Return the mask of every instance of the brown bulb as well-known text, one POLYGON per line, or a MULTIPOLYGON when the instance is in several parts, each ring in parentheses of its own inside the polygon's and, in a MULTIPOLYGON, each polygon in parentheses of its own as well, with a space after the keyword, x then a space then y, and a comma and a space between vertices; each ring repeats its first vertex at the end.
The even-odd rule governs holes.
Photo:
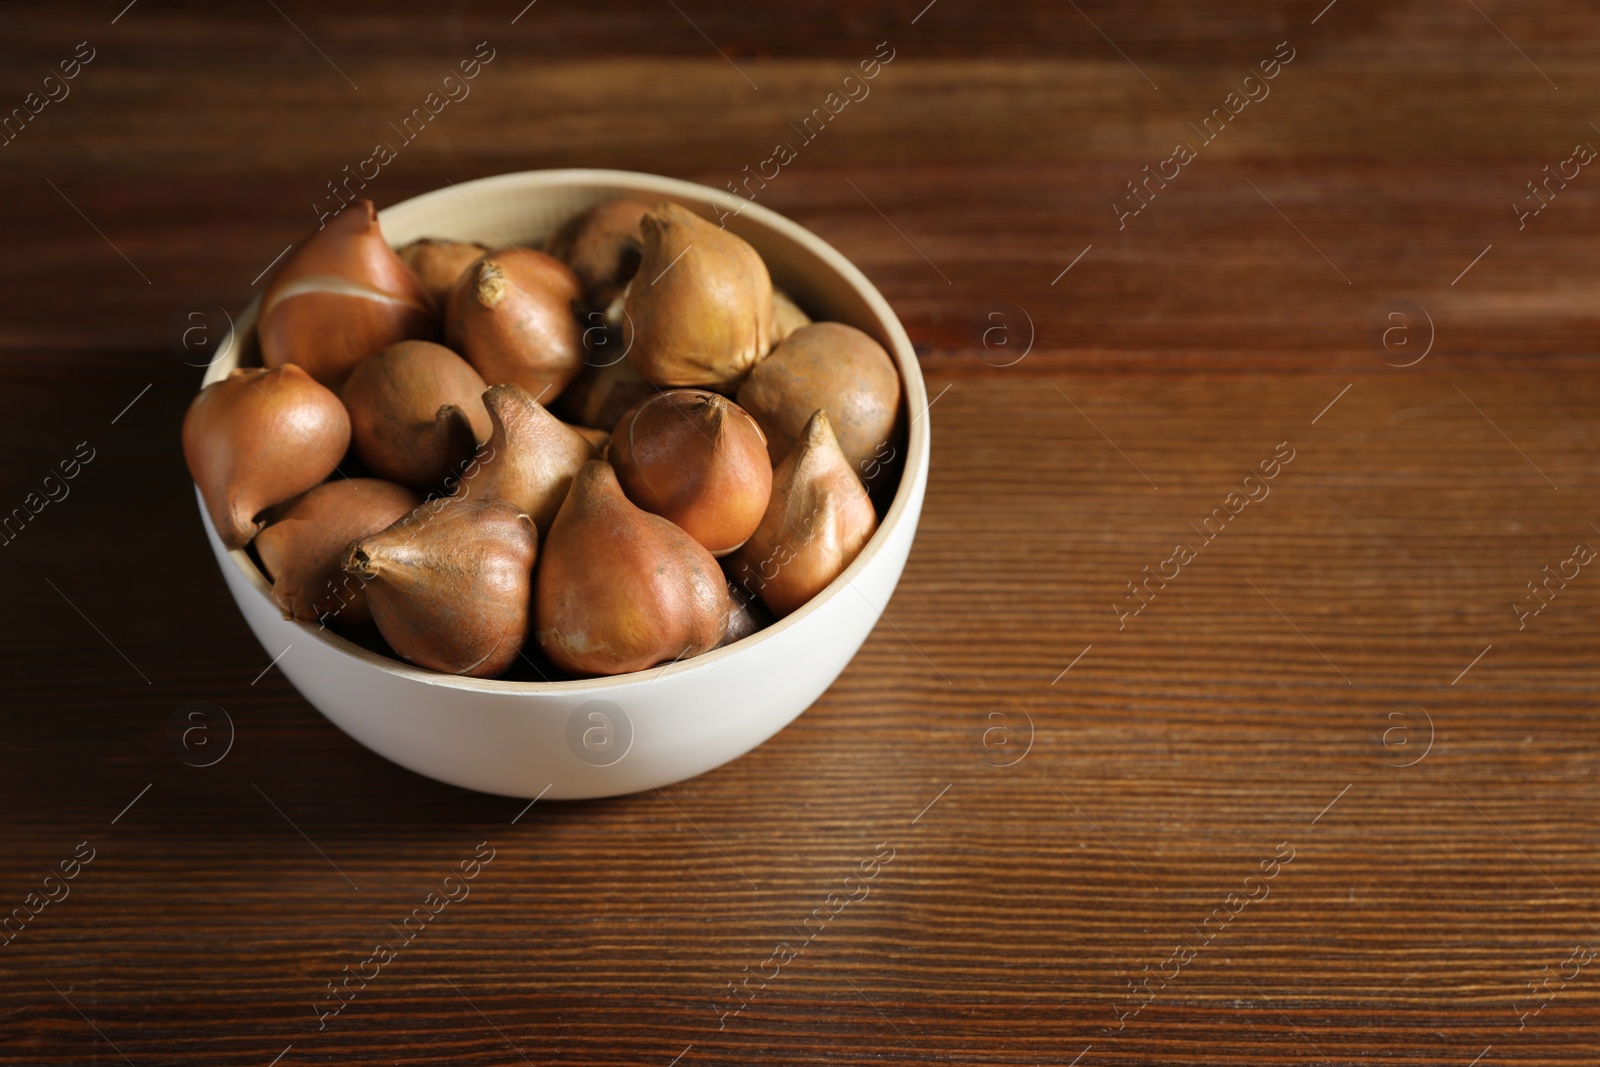
POLYGON ((643 215, 650 210, 649 205, 635 200, 619 199, 599 203, 569 220, 551 238, 546 246, 549 253, 567 264, 582 284, 586 306, 602 311, 617 298, 637 271, 641 260, 643 239, 640 224, 643 215))
POLYGON ((358 200, 304 242, 279 267, 263 296, 258 327, 263 363, 270 368, 292 363, 304 366, 315 379, 337 390, 362 358, 404 339, 437 337, 437 314, 421 283, 383 238, 372 201, 358 200))
POLYGON ((406 341, 389 347, 364 360, 351 375, 342 395, 351 417, 355 453, 368 468, 379 476, 426 492, 470 460, 477 446, 489 438, 490 420, 481 398, 486 384, 471 366, 445 346, 423 341, 406 341))
POLYGON ((517 658, 528 631, 537 536, 530 519, 508 503, 444 498, 429 502, 386 530, 351 543, 344 556, 343 570, 362 581, 371 613, 382 636, 400 657, 419 666, 451 675, 494 677, 506 671, 517 658))
POLYGON ((611 435, 609 431, 591 427, 572 425, 571 429, 582 436, 595 447, 598 458, 604 458, 611 435))
POLYGON ((644 378, 660 386, 699 386, 731 389, 771 347, 773 293, 769 273, 759 254, 747 242, 678 205, 666 203, 651 210, 642 220, 644 251, 639 270, 628 290, 624 328, 632 328, 626 344, 629 359, 644 378))
POLYGON ((774 464, 786 456, 805 431, 812 412, 820 408, 826 411, 841 449, 854 472, 865 481, 873 481, 888 464, 900 402, 900 383, 896 368, 884 348, 862 331, 841 323, 823 322, 800 327, 761 361, 738 391, 738 400, 762 426, 774 464))
POLYGON ((628 502, 609 464, 596 460, 582 467, 545 540, 535 593, 536 633, 540 648, 559 667, 581 675, 615 675, 698 655, 716 646, 727 626, 728 607, 726 582, 712 555, 677 526, 628 502))
POLYGON ((579 425, 611 430, 628 410, 641 401, 660 392, 658 388, 644 379, 625 358, 613 358, 613 362, 600 365, 590 362, 562 394, 555 407, 570 422, 579 425))
POLYGON ((581 332, 572 304, 579 296, 579 281, 563 263, 534 249, 508 248, 486 255, 464 274, 450 296, 445 318, 446 342, 474 366, 489 385, 517 383, 543 403, 551 403, 583 367, 581 332))
POLYGON ((477 473, 464 481, 463 495, 470 499, 507 501, 532 518, 539 531, 548 531, 577 473, 586 462, 598 458, 598 451, 583 435, 554 417, 519 385, 506 384, 490 387, 482 396, 493 428, 477 473))
POLYGON ((799 328, 813 323, 811 319, 785 291, 774 288, 774 311, 771 343, 774 347, 780 344, 799 328))
POLYGON ((876 530, 876 515, 864 487, 842 454, 825 413, 817 410, 807 424, 799 444, 775 469, 771 502, 756 531, 734 557, 731 572, 740 586, 761 598, 778 618, 786 617, 824 589, 848 567, 876 530))
POLYGON ((729 599, 728 619, 724 635, 717 647, 724 647, 750 636, 772 623, 772 615, 761 601, 736 583, 730 580, 727 584, 729 599))
POLYGON ((760 428, 746 412, 720 395, 700 390, 682 389, 660 393, 636 406, 617 423, 607 456, 626 495, 637 505, 677 524, 716 556, 727 555, 749 538, 765 513, 772 486, 772 468, 760 428))
POLYGON ((321 620, 349 627, 367 626, 372 621, 361 582, 342 573, 341 562, 349 543, 384 529, 412 512, 422 501, 413 491, 392 483, 371 478, 339 479, 317 486, 283 508, 277 519, 256 537, 256 548, 267 574, 273 581, 272 596, 286 619, 321 620))
POLYGON ((434 305, 442 314, 450 294, 467 268, 489 251, 487 247, 477 243, 434 238, 419 238, 401 248, 398 253, 401 259, 415 274, 434 305))
POLYGON ((184 419, 182 438, 187 466, 201 493, 219 538, 229 549, 243 548, 262 527, 256 515, 317 485, 336 469, 348 446, 351 432, 349 416, 337 397, 297 365, 289 364, 277 369, 234 369, 229 376, 206 387, 192 402, 184 419))

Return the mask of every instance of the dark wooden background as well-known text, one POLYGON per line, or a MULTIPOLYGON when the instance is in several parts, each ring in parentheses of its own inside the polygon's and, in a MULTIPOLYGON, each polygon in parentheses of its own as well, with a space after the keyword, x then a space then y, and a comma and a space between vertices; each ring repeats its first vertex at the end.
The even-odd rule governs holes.
POLYGON ((1596 882, 1600 575, 1587 567, 1521 631, 1512 604, 1582 541, 1598 547, 1600 171, 1584 167, 1520 228, 1512 205, 1582 142, 1600 145, 1600 14, 1590 5, 1499 0, 1075 3, 720 4, 702 0, 207 5, 97 0, 0 7, 0 109, 10 110, 85 39, 96 57, 0 154, 0 512, 18 505, 83 440, 97 457, 0 555, 5 702, 0 759, 0 909, 10 910, 84 840, 96 859, 0 955, 0 1062, 25 1064, 1139 1064, 1587 1064, 1600 1062, 1600 961, 1596 882), (932 384, 934 459, 920 535, 889 614, 833 689, 792 727, 739 762, 657 794, 531 808, 416 778, 358 747, 298 698, 242 624, 205 545, 177 441, 204 356, 174 340, 245 305, 263 268, 313 224, 316 199, 485 39, 495 60, 369 187, 381 206, 452 181, 523 169, 592 165, 653 171, 720 186, 741 175, 885 40, 896 58, 760 196, 860 263, 904 319, 932 384), (325 1031, 314 1004, 483 840, 497 858, 325 1031), (1285 40, 1295 60, 1123 230, 1110 205, 1285 40), (1282 441, 1296 458, 1138 617, 1119 630, 1113 605, 1282 441), (728 983, 752 974, 881 842, 896 858, 741 1014, 718 1025, 728 983), (1296 858, 1136 1015, 1129 985, 1155 973, 1283 842, 1296 858), (189 700, 225 707, 236 729, 226 759, 194 768, 169 744, 168 721, 189 700))

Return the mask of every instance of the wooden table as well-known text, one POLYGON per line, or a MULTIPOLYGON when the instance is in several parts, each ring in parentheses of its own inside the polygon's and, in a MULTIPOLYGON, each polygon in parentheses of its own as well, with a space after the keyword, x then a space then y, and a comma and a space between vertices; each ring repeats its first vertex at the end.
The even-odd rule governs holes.
POLYGON ((1082 1064, 1594 1064, 1600 1057, 1596 806, 1599 577, 1573 550, 1600 544, 1596 351, 1600 178, 1573 151, 1599 142, 1594 9, 1573 2, 1035 3, 673 3, 267 4, 225 13, 151 0, 11 5, 0 11, 0 106, 58 94, 0 147, 2 509, 16 507, 85 442, 94 458, 0 555, 7 695, 0 763, 0 907, 21 906, 64 861, 77 875, 0 953, 0 1061, 23 1064, 1082 1064), (380 205, 482 174, 569 165, 644 169, 723 186, 756 165, 883 43, 893 58, 758 195, 860 263, 904 319, 932 385, 933 465, 919 539, 889 613, 835 687, 792 727, 737 763, 659 793, 533 808, 416 778, 359 747, 299 699, 242 624, 205 546, 177 438, 205 348, 328 191, 485 40, 495 57, 369 184, 380 205), (459 900, 319 1029, 331 982, 354 970, 483 841, 494 857, 459 900), (225 757, 205 768, 183 763, 168 727, 189 701, 224 707, 235 727, 225 757), (841 904, 845 875, 876 857, 868 894, 841 904), (94 56, 68 83, 43 80, 78 51, 94 56))

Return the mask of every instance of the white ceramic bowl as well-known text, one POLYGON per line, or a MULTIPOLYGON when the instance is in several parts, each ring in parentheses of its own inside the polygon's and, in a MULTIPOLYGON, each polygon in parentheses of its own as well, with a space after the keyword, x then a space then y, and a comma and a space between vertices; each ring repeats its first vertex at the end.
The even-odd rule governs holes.
MULTIPOLYGON (((561 799, 620 795, 680 781, 729 762, 770 738, 812 704, 839 675, 873 628, 899 580, 914 537, 928 476, 929 436, 926 388, 905 330, 876 288, 835 249, 777 213, 703 186, 646 174, 596 170, 558 170, 510 174, 447 187, 390 207, 379 215, 384 235, 396 247, 424 235, 478 241, 493 247, 541 240, 565 219, 596 202, 621 196, 679 202, 714 220, 724 211, 728 229, 750 242, 764 258, 775 282, 819 318, 852 324, 878 339, 898 362, 911 419, 899 488, 875 536, 839 579, 797 612, 742 641, 690 660, 613 678, 543 683, 460 678, 424 671, 370 652, 314 624, 284 620, 269 596, 270 584, 245 551, 224 549, 201 504, 201 517, 229 589, 269 657, 313 706, 366 747, 415 772, 462 787, 515 797, 561 799)), ((203 381, 209 385, 254 356, 255 303, 226 339, 203 381)))

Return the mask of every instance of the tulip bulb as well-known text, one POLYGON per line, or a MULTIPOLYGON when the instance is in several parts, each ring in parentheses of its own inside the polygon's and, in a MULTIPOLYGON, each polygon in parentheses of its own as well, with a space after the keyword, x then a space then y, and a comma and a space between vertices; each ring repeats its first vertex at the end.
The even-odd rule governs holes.
POLYGON ((733 581, 729 581, 727 585, 729 596, 729 613, 724 635, 718 646, 724 647, 750 636, 764 628, 773 621, 771 614, 760 600, 733 581))
POLYGON ((621 358, 603 365, 589 364, 568 387, 554 406, 569 421, 578 425, 610 430, 630 408, 647 398, 658 394, 660 390, 642 377, 626 359, 621 358))
POLYGON ((609 464, 594 460, 582 467, 545 540, 535 591, 536 636, 541 649, 558 667, 582 675, 611 675, 646 669, 657 664, 698 655, 716 646, 726 630, 729 606, 726 582, 712 555, 672 522, 637 508, 626 498, 609 464))
POLYGON ((386 348, 363 361, 350 376, 342 395, 350 413, 356 456, 378 476, 426 492, 470 459, 477 446, 489 438, 490 420, 481 398, 486 384, 471 366, 445 346, 423 341, 406 341, 386 348))
POLYGON ((738 585, 759 596, 779 619, 793 613, 833 581, 851 564, 876 529, 876 515, 865 489, 840 450, 826 414, 819 410, 809 419, 798 445, 775 469, 770 503, 757 529, 734 557, 731 572, 738 585))
POLYGON ((290 503, 256 538, 256 548, 268 576, 273 580, 271 595, 286 619, 311 620, 328 616, 351 628, 370 624, 371 618, 362 584, 341 572, 343 555, 351 542, 382 530, 411 513, 422 502, 415 493, 397 484, 370 478, 340 479, 321 484, 290 503))
POLYGON ((760 428, 748 414, 722 396, 701 390, 681 389, 656 394, 629 411, 616 426, 607 456, 625 493, 632 502, 677 524, 717 557, 733 552, 753 534, 766 509, 772 485, 772 468, 760 428))
POLYGON ((452 291, 465 271, 490 250, 482 244, 433 238, 419 238, 401 248, 398 253, 402 261, 413 271, 435 307, 442 312, 452 291))
POLYGON ((785 291, 774 288, 774 308, 771 344, 775 347, 780 344, 799 328, 811 324, 812 320, 785 291))
POLYGON ((580 295, 579 283, 569 268, 554 258, 532 249, 510 248, 488 254, 468 269, 450 295, 445 317, 446 342, 474 366, 489 385, 516 383, 542 402, 550 403, 583 368, 581 332, 572 304, 580 295))
POLYGON ((357 540, 348 547, 342 562, 343 570, 363 583, 371 613, 382 636, 400 657, 421 667, 453 675, 493 677, 505 672, 517 658, 528 631, 537 536, 530 518, 505 502, 442 498, 430 502, 383 531, 357 540))
POLYGON ((649 205, 635 200, 618 199, 599 203, 569 220, 551 238, 546 246, 549 253, 567 264, 581 283, 585 302, 589 308, 603 311, 618 297, 637 271, 641 260, 643 238, 640 224, 643 216, 650 210, 649 205))
POLYGON ((738 400, 763 428, 774 464, 782 460, 805 432, 812 412, 820 408, 826 411, 840 448, 853 471, 865 481, 873 481, 885 465, 900 406, 900 384, 897 370, 885 349, 864 332, 842 323, 822 322, 800 327, 760 362, 738 391, 738 400))
POLYGON ((182 432, 184 455, 219 538, 229 549, 243 548, 263 526, 255 517, 264 510, 311 489, 333 472, 347 449, 351 434, 350 419, 339 399, 296 363, 274 369, 240 368, 202 390, 187 410, 182 432))
POLYGON ((608 447, 611 435, 609 431, 591 427, 572 425, 569 427, 589 442, 596 450, 597 458, 604 458, 608 447))
POLYGON ((597 448, 574 428, 559 421, 521 387, 510 383, 490 387, 483 395, 492 429, 479 471, 465 483, 464 496, 477 500, 502 499, 531 517, 539 531, 548 531, 570 488, 574 475, 589 461, 599 458, 597 448))
POLYGON ((759 254, 745 241, 677 204, 663 203, 646 214, 641 222, 644 244, 640 268, 628 290, 625 321, 632 331, 627 347, 629 360, 644 378, 660 386, 697 386, 728 389, 734 386, 770 348, 773 323, 773 291, 768 271, 759 254))
POLYGON ((348 207, 295 250, 278 269, 263 296, 258 327, 263 363, 271 369, 291 362, 303 366, 318 381, 337 390, 359 362, 368 355, 401 340, 436 336, 436 312, 420 281, 383 238, 372 201, 360 200, 348 207))

